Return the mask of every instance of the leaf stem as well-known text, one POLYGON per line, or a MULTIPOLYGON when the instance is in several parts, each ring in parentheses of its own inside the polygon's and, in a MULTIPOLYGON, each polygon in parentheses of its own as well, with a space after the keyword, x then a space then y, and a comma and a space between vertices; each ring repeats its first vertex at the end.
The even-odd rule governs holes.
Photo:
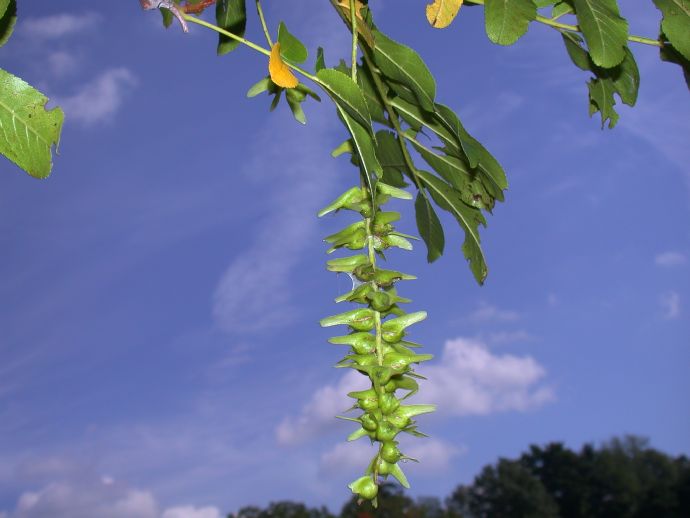
MULTIPOLYGON (((253 42, 210 23, 196 17, 184 14, 184 19, 187 21, 204 27, 235 40, 264 55, 270 57, 271 51, 253 42)), ((316 76, 309 73, 300 67, 287 62, 284 63, 289 67, 320 86, 324 86, 322 82, 316 76)))
MULTIPOLYGON (((535 21, 550 26, 554 28, 568 31, 581 33, 582 32, 578 25, 567 24, 559 22, 554 19, 550 19, 537 14, 535 21)), ((653 46, 662 47, 661 41, 650 38, 632 35, 630 35, 626 38, 630 41, 653 46)), ((480 5, 485 5, 485 0, 472 0, 468 3, 480 5)))
POLYGON ((256 7, 257 11, 267 43, 268 43, 269 47, 273 47, 273 43, 270 34, 268 30, 260 0, 256 0, 256 7))
POLYGON ((358 36, 356 14, 356 9, 355 0, 350 0, 351 22, 352 41, 351 54, 351 62, 352 66, 351 71, 351 75, 353 82, 357 83, 357 54, 358 36))

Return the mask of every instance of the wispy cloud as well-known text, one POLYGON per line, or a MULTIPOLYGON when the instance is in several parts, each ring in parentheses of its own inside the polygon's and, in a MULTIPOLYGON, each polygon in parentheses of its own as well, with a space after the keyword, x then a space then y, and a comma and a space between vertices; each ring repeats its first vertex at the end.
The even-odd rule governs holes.
POLYGON ((481 301, 478 308, 465 317, 469 321, 475 323, 513 322, 520 319, 520 315, 517 311, 498 308, 498 307, 481 301))
POLYGON ((682 265, 687 262, 687 258, 685 254, 679 252, 673 251, 668 251, 659 254, 655 256, 654 261, 657 266, 664 267, 672 267, 682 265))
POLYGON ((680 296, 677 292, 671 291, 661 295, 659 302, 663 311, 663 317, 666 319, 671 320, 679 317, 681 312, 681 301, 680 296))
POLYGON ((534 340, 534 338, 531 334, 524 330, 514 330, 516 331, 493 332, 486 335, 486 338, 489 343, 496 345, 510 344, 520 342, 529 342, 534 340))
POLYGON ((546 369, 530 356, 500 355, 493 355, 481 341, 464 338, 458 338, 446 342, 441 360, 437 363, 418 369, 430 379, 422 386, 425 402, 437 404, 439 414, 459 416, 468 415, 483 415, 506 411, 524 411, 538 407, 555 399, 554 391, 550 386, 541 384, 546 375, 546 369))
POLYGON ((64 13, 48 16, 36 18, 30 18, 22 22, 20 26, 19 31, 28 37, 37 40, 48 40, 61 38, 88 30, 93 28, 100 22, 102 18, 99 14, 92 12, 87 12, 80 14, 72 14, 64 13))
POLYGON ((48 54, 46 58, 49 68, 53 75, 60 77, 67 75, 75 71, 78 66, 78 60, 74 53, 59 50, 48 54))
POLYGON ((150 491, 132 488, 107 476, 79 480, 50 482, 36 491, 26 491, 19 496, 14 512, 0 512, 0 518, 43 518, 49 516, 60 518, 181 518, 222 518, 219 508, 209 506, 199 508, 192 506, 169 507, 161 512, 159 503, 150 491))
POLYGON ((254 151, 256 157, 248 168, 254 177, 261 177, 262 184, 271 186, 262 202, 268 206, 270 213, 259 225, 254 238, 232 262, 218 283, 214 297, 213 314, 220 327, 229 332, 252 332, 284 326, 294 320, 298 313, 292 294, 292 272, 301 259, 306 244, 315 235, 316 223, 315 214, 328 195, 335 165, 323 150, 329 145, 325 137, 332 124, 318 113, 310 121, 310 136, 305 138, 304 131, 293 121, 273 121, 254 151))
POLYGON ((56 102, 62 107, 68 120, 76 121, 87 126, 109 120, 121 107, 126 93, 137 83, 134 75, 129 69, 121 67, 107 70, 90 82, 86 83, 76 94, 66 97, 56 98, 56 102))
POLYGON ((276 427, 276 438, 279 444, 290 445, 303 442, 337 426, 338 422, 334 415, 343 412, 352 405, 352 399, 347 397, 347 393, 368 388, 366 378, 357 372, 353 370, 343 376, 337 384, 324 386, 318 389, 312 398, 304 407, 297 418, 287 417, 276 427))

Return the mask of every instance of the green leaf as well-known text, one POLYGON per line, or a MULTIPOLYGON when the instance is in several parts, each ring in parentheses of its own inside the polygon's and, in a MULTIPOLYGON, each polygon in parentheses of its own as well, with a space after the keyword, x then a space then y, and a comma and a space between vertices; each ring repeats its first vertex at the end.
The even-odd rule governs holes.
POLYGON ((336 108, 342 120, 352 137, 352 142, 361 171, 368 186, 370 193, 375 193, 374 184, 382 175, 382 168, 376 156, 374 145, 374 141, 370 131, 359 123, 339 104, 335 103, 336 108))
MULTIPOLYGON (((216 21, 218 26, 230 32, 239 36, 244 36, 247 22, 245 0, 218 0, 216 3, 216 21)), ((239 42, 220 33, 217 49, 217 54, 222 55, 227 54, 239 46, 239 42)))
POLYGON ((561 0, 534 0, 534 4, 535 4, 537 8, 542 8, 551 5, 555 4, 561 0))
POLYGON ((416 221, 419 232, 427 247, 427 262, 432 263, 443 254, 445 241, 443 228, 437 215, 427 198, 419 191, 415 203, 416 221))
POLYGON ((567 1, 561 1, 555 4, 552 10, 551 19, 557 19, 565 15, 574 13, 572 5, 567 1))
POLYGON ((368 68, 362 67, 358 67, 357 81, 360 89, 365 98, 372 121, 380 123, 389 127, 393 127, 384 114, 385 108, 376 90, 368 68))
POLYGON ((256 83, 246 92, 246 97, 251 98, 256 96, 263 92, 268 90, 272 83, 269 75, 256 83))
MULTIPOLYGON (((391 132, 385 130, 381 130, 376 133, 376 153, 384 173, 397 179, 400 178, 396 173, 408 172, 408 168, 399 143, 395 135, 391 132)), ((398 182, 395 186, 399 187, 403 186, 398 182)))
POLYGON ((593 79, 588 82, 589 93, 590 97, 590 105, 589 112, 591 116, 597 112, 601 112, 602 124, 602 128, 604 127, 606 120, 610 120, 608 126, 610 130, 615 126, 619 118, 619 116, 614 108, 615 103, 614 94, 616 91, 612 80, 608 78, 603 78, 599 79, 593 79))
POLYGON ((537 7, 532 0, 486 0, 485 5, 485 24, 486 32, 490 40, 494 43, 502 45, 511 45, 526 33, 528 29, 529 23, 535 19, 537 14, 537 7))
POLYGON ((317 77, 321 81, 321 85, 337 104, 341 107, 361 125, 373 134, 371 120, 366 101, 361 91, 356 83, 347 75, 335 69, 330 69, 326 68, 321 70, 317 73, 317 77))
POLYGON ((166 29, 170 27, 174 20, 174 16, 171 11, 167 9, 161 8, 160 11, 162 18, 163 25, 166 29))
POLYGON ((325 62, 324 51, 322 47, 318 47, 317 51, 317 55, 315 65, 315 72, 318 72, 317 73, 321 70, 326 68, 325 62))
POLYGON ((660 58, 664 61, 677 64, 682 68, 687 87, 690 89, 690 60, 686 59, 667 42, 664 43, 660 50, 660 58))
POLYGON ((596 66, 588 53, 582 46, 582 38, 578 35, 571 33, 563 32, 562 36, 568 53, 572 60, 580 69, 593 72, 595 76, 589 84, 590 90, 590 114, 601 112, 603 127, 608 117, 610 121, 609 128, 614 127, 618 117, 614 108, 615 103, 612 94, 616 92, 624 103, 633 106, 637 99, 640 81, 639 71, 633 53, 626 47, 624 51, 625 57, 619 65, 611 68, 604 68, 596 66), (594 83, 594 79, 600 81, 600 83, 594 83), (613 91, 609 97, 609 90, 613 91), (593 92, 597 97, 592 97, 593 92))
POLYGON ((628 22, 620 16, 616 0, 573 0, 579 26, 583 34, 593 61, 596 65, 605 68, 610 68, 620 64, 625 57, 624 49, 627 45, 628 29, 628 22))
POLYGON ((447 184, 430 173, 423 171, 418 171, 420 178, 438 206, 454 215, 465 233, 465 240, 462 247, 463 252, 468 261, 475 278, 479 284, 483 284, 488 272, 488 270, 483 252, 481 248, 478 228, 480 224, 485 225, 485 220, 480 210, 464 203, 456 192, 447 184))
POLYGON ((450 133, 454 138, 456 143, 462 150, 470 166, 474 169, 479 164, 480 152, 475 145, 477 141, 466 131, 456 114, 447 106, 440 104, 436 104, 436 117, 441 123, 450 133))
POLYGON ((285 24, 281 21, 279 25, 278 34, 278 41, 280 44, 280 53, 283 58, 293 63, 302 63, 308 58, 308 52, 303 43, 289 32, 285 24))
POLYGON ((435 81, 429 70, 419 55, 413 50, 406 46, 394 41, 379 31, 374 31, 376 44, 374 51, 374 59, 381 72, 392 82, 391 86, 395 89, 397 83, 410 89, 421 106, 428 111, 433 112, 436 89, 435 81))
POLYGON ((302 124, 306 124, 306 117, 302 108, 301 105, 305 98, 306 97, 295 89, 286 89, 286 100, 288 104, 295 119, 302 124))
POLYGON ((670 42, 674 49, 678 51, 686 60, 690 60, 690 0, 654 0, 655 5, 663 14, 661 29, 670 42))
POLYGON ((16 0, 0 0, 0 47, 6 43, 12 34, 17 20, 17 9, 16 0))
POLYGON ((52 166, 51 148, 53 144, 58 145, 64 116, 62 110, 58 108, 46 112, 45 105, 49 99, 19 78, 5 71, 0 69, 0 147, 0 152, 35 178, 46 178, 50 173, 52 166))

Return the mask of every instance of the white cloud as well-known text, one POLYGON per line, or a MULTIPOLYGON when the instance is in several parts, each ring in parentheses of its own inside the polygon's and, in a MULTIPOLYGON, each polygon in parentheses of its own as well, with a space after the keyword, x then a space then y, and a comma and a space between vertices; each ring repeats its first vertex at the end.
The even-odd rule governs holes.
POLYGON ((263 191, 264 197, 256 202, 266 206, 270 212, 255 232, 253 241, 247 243, 242 252, 229 266, 218 283, 214 297, 213 314, 220 327, 229 332, 251 332, 284 326, 294 320, 298 311, 292 295, 293 287, 292 272, 299 263, 306 245, 314 236, 317 223, 316 213, 326 200, 334 174, 335 163, 324 151, 329 145, 327 135, 332 123, 318 112, 310 118, 310 128, 302 128, 292 120, 275 120, 263 136, 253 154, 254 159, 247 169, 265 185, 270 185, 272 189, 263 191))
POLYGON ((687 257, 683 254, 679 252, 671 251, 666 251, 668 252, 661 253, 655 256, 655 265, 662 267, 670 267, 682 265, 687 262, 687 257))
POLYGON ((427 365, 419 369, 428 379, 422 387, 425 402, 437 404, 439 414, 462 416, 467 415, 484 415, 504 411, 524 411, 537 407, 554 400, 555 396, 551 387, 539 384, 546 375, 545 369, 530 356, 496 355, 492 354, 483 343, 473 339, 458 338, 446 342, 441 360, 435 364, 427 365))
POLYGON ((47 55, 48 66, 53 74, 60 77, 64 76, 76 70, 78 63, 78 59, 73 54, 63 51, 55 51, 47 55))
POLYGON ((86 84, 73 96, 57 98, 56 102, 65 111, 67 121, 77 121, 87 126, 110 119, 118 110, 122 104, 124 96, 128 90, 136 84, 136 79, 133 73, 126 68, 121 67, 107 70, 92 81, 86 84))
POLYGON ((336 426, 339 421, 333 416, 343 412, 352 405, 353 400, 346 395, 350 392, 366 389, 369 385, 367 378, 356 371, 350 370, 334 385, 327 385, 317 390, 311 400, 306 404, 297 418, 287 417, 276 427, 276 437, 279 444, 290 445, 299 443, 321 434, 325 431, 336 426))
POLYGON ((338 474, 349 470, 362 469, 366 467, 378 450, 368 441, 360 440, 353 442, 340 442, 335 447, 321 455, 319 466, 320 471, 324 474, 329 475, 338 474))
POLYGON ((197 508, 190 506, 186 506, 184 507, 178 507, 167 509, 163 514, 161 518, 222 518, 221 512, 215 507, 209 507, 197 508))
POLYGON ((677 318, 680 314, 681 310, 681 304, 680 295, 676 292, 671 291, 666 293, 662 294, 660 298, 660 303, 664 312, 663 315, 665 319, 673 319, 677 318))
POLYGON ((130 488, 117 482, 113 478, 103 476, 99 482, 94 477, 78 480, 51 482, 37 491, 27 491, 21 494, 12 513, 0 513, 0 518, 185 518, 222 518, 222 513, 218 508, 211 506, 197 508, 193 506, 180 506, 168 508, 161 513, 159 504, 151 492, 134 488, 130 488))
POLYGON ((478 308, 467 316, 467 320, 476 323, 503 322, 513 322, 519 320, 520 316, 518 312, 511 310, 501 309, 493 305, 481 302, 478 308))
POLYGON ((33 39, 39 39, 44 40, 61 38, 76 33, 91 29, 101 21, 101 16, 96 13, 90 12, 75 15, 66 13, 37 18, 30 18, 22 22, 20 31, 27 36, 33 39))
POLYGON ((132 489, 128 489, 112 484, 90 484, 78 487, 71 484, 60 482, 53 482, 39 490, 26 492, 21 495, 18 501, 15 512, 11 516, 15 518, 42 518, 50 516, 52 518, 120 518, 125 516, 129 518, 158 518, 158 511, 157 504, 154 498, 149 492, 132 489))

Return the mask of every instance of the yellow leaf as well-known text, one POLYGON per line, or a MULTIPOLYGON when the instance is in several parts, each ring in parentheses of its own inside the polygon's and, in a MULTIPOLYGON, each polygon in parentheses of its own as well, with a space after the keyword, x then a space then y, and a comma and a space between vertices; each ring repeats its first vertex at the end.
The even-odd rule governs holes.
POLYGON ((426 15, 427 19, 432 26, 436 28, 444 28, 450 25, 457 14, 464 0, 434 0, 433 3, 426 5, 426 15))
POLYGON ((269 60, 269 73, 272 81, 277 85, 284 88, 295 88, 299 82, 296 76, 291 71, 288 66, 284 62, 280 54, 280 43, 276 42, 273 46, 269 60))
MULTIPOLYGON (((359 20, 364 21, 361 15, 360 10, 366 6, 359 0, 355 0, 355 4, 356 16, 359 20)), ((345 11, 349 14, 350 10, 350 0, 338 0, 339 7, 345 11)))

